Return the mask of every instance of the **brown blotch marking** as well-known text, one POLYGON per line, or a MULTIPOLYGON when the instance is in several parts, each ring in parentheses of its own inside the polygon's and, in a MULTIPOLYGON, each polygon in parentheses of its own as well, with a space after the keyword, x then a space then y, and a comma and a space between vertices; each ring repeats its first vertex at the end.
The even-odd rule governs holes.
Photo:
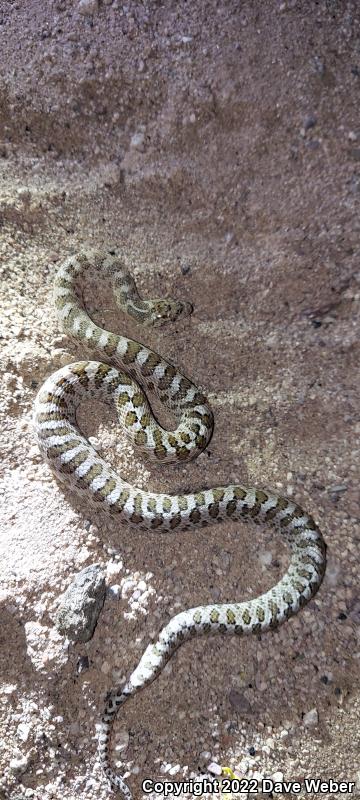
POLYGON ((126 392, 121 392, 117 397, 116 401, 119 406, 123 406, 130 402, 130 397, 128 393, 126 392))
POLYGON ((310 571, 306 569, 299 569, 298 572, 301 578, 305 578, 305 580, 309 581, 313 576, 312 572, 308 572, 310 571))
POLYGON ((160 460, 164 459, 165 456, 166 458, 167 452, 166 448, 162 445, 159 444, 155 446, 154 452, 155 456, 160 460))
POLYGON ((175 435, 171 433, 170 432, 167 436, 168 443, 174 448, 176 448, 178 444, 178 443, 177 439, 175 435))
POLYGON ((319 529, 314 520, 310 517, 306 523, 306 528, 311 529, 309 530, 319 531, 319 529))
POLYGON ((244 500, 246 496, 247 492, 241 487, 239 486, 235 486, 234 489, 234 497, 238 500, 244 500))
POLYGON ((72 383, 68 382, 64 385, 64 386, 63 390, 66 395, 69 395, 74 396, 76 392, 75 393, 75 388, 72 383))
POLYGON ((283 601, 287 604, 291 604, 293 601, 292 593, 285 591, 282 596, 283 601))
POLYGON ((141 524, 139 523, 143 522, 143 516, 134 512, 130 518, 131 522, 132 522, 135 524, 141 524))
POLYGON ((170 528, 173 529, 177 527, 181 524, 181 515, 179 514, 177 514, 171 519, 170 524, 170 528))
POLYGON ((252 633, 257 634, 261 633, 262 629, 262 627, 260 623, 254 623, 252 626, 252 633))
POLYGON ((144 348, 140 343, 130 340, 129 340, 127 345, 127 349, 123 357, 123 361, 127 364, 129 363, 133 363, 138 355, 144 348))
POLYGON ((172 505, 172 501, 169 497, 165 497, 163 500, 162 505, 164 513, 165 512, 170 512, 171 510, 172 505))
POLYGON ((159 516, 154 517, 152 521, 151 522, 151 528, 154 529, 155 529, 163 525, 164 520, 163 517, 158 515, 159 516))
POLYGON ((197 423, 193 423, 189 425, 189 429, 196 434, 198 434, 201 428, 201 426, 197 423))
POLYGON ((289 501, 285 498, 281 496, 280 496, 277 498, 277 502, 276 506, 278 510, 285 510, 289 505, 289 501))
POLYGON ((168 365, 165 370, 165 372, 163 376, 159 379, 158 384, 159 389, 164 390, 166 390, 170 385, 172 381, 176 374, 176 371, 174 367, 170 365, 168 365))
POLYGON ((228 502, 226 506, 226 512, 227 516, 232 516, 235 512, 237 508, 237 504, 235 500, 232 500, 228 502))
POLYGON ((112 492, 116 487, 117 483, 115 479, 113 478, 108 478, 106 482, 102 488, 98 490, 99 495, 106 499, 112 492))
POLYGON ((59 465, 59 470, 65 472, 72 472, 83 463, 88 458, 89 452, 87 451, 83 451, 78 453, 72 458, 66 462, 59 465))
POLYGON ((207 401, 205 395, 199 391, 197 391, 193 399, 194 406, 195 405, 202 405, 206 404, 207 401))
POLYGON ((242 615, 242 619, 245 625, 249 625, 251 622, 251 616, 248 610, 246 609, 245 609, 242 615))
POLYGON ((198 509, 196 508, 194 508, 191 512, 189 516, 190 520, 194 523, 198 523, 200 521, 201 515, 198 509))
POLYGON ((188 432, 182 431, 181 431, 179 435, 179 437, 183 442, 187 444, 188 443, 191 441, 191 438, 188 432))
POLYGON ((216 518, 219 514, 219 504, 215 503, 211 503, 208 508, 208 512, 209 514, 212 518, 216 518))
POLYGON ((260 623, 263 623, 265 620, 265 613, 263 608, 259 606, 258 606, 256 610, 256 616, 260 623))
POLYGON ((136 392, 133 396, 132 398, 132 402, 135 407, 140 407, 142 406, 144 402, 144 398, 142 394, 140 392, 136 392))
POLYGON ((129 490, 125 489, 123 489, 118 499, 114 505, 122 511, 126 503, 129 498, 130 494, 129 490))
POLYGON ((296 591, 300 594, 304 591, 305 587, 302 583, 294 578, 294 579, 291 580, 291 584, 296 591))
POLYGON ((80 478, 80 479, 85 485, 90 486, 91 482, 103 472, 103 466, 99 464, 94 464, 88 471, 85 475, 80 478))
POLYGON ((216 623, 218 623, 220 615, 217 609, 212 609, 210 613, 210 621, 215 624, 216 623))
POLYGON ((300 608, 304 607, 307 603, 308 601, 304 595, 300 595, 299 600, 299 602, 300 608))
POLYGON ((148 428, 150 425, 150 415, 147 413, 143 413, 140 420, 140 423, 143 429, 148 428))
POLYGON ((205 497, 203 493, 201 492, 194 494, 194 498, 197 506, 204 506, 206 501, 205 502, 205 497))
POLYGON ((119 337, 111 333, 109 335, 108 341, 106 345, 104 345, 103 350, 109 357, 113 356, 116 351, 119 340, 119 337))
MULTIPOLYGON (((57 295, 55 300, 56 306, 58 309, 62 309, 69 301, 69 297, 68 296, 62 297, 64 296, 57 295)), ((66 320, 64 320, 63 321, 66 325, 66 320)))
POLYGON ((211 624, 209 622, 205 622, 203 626, 203 630, 206 634, 207 633, 211 631, 211 624))
POLYGON ((162 444, 162 433, 158 427, 156 427, 153 431, 153 437, 155 444, 162 444))
POLYGON ((55 281, 55 288, 60 287, 62 288, 73 289, 73 284, 71 278, 67 278, 67 277, 63 275, 62 276, 58 275, 55 281))
POLYGON ((94 381, 97 387, 98 386, 99 386, 108 373, 110 372, 111 368, 110 366, 102 363, 100 364, 99 364, 98 368, 94 376, 94 381))
POLYGON ((157 508, 156 500, 153 498, 149 498, 147 504, 147 508, 149 511, 153 513, 156 512, 156 506, 157 508))
POLYGON ((177 457, 180 459, 185 459, 187 458, 189 454, 189 450, 184 446, 180 447, 177 447, 176 452, 177 457))
POLYGON ((196 418, 202 421, 204 416, 202 413, 196 410, 193 410, 191 414, 192 418, 196 418))
POLYGON ((226 615, 227 621, 228 624, 233 625, 234 625, 236 621, 236 617, 234 612, 230 609, 227 609, 226 615))
POLYGON ((203 414, 202 419, 203 424, 208 428, 211 428, 213 423, 213 420, 211 416, 207 414, 203 414))
POLYGON ((141 371, 144 376, 151 374, 157 366, 161 364, 162 359, 155 353, 149 353, 148 357, 145 363, 141 366, 141 371))
POLYGON ((127 386, 131 386, 133 385, 133 381, 129 374, 126 373, 122 371, 119 374, 121 381, 120 379, 120 384, 127 386))
POLYGON ((182 511, 186 511, 188 508, 188 501, 186 497, 182 495, 181 495, 177 497, 178 501, 178 505, 180 510, 182 511))
POLYGON ((234 629, 235 634, 239 635, 243 635, 244 631, 242 626, 240 624, 236 623, 234 629))
POLYGON ((205 447, 206 443, 206 437, 198 435, 195 440, 196 445, 199 449, 203 449, 205 447))
POLYGON ((128 411, 126 415, 124 420, 125 424, 126 427, 130 427, 136 423, 137 421, 137 415, 132 411, 128 411))
POLYGON ((298 549, 307 549, 310 547, 315 546, 320 544, 318 543, 312 542, 307 539, 307 537, 301 538, 304 533, 304 529, 297 529, 291 533, 296 534, 296 538, 295 542, 297 550, 298 549))
POLYGON ((143 497, 141 493, 139 493, 135 495, 134 500, 134 507, 136 512, 140 514, 142 514, 143 508, 142 509, 143 503, 143 497))
POLYGON ((216 488, 212 490, 212 494, 215 502, 220 502, 224 499, 225 493, 224 489, 220 488, 216 488))
POLYGON ((280 609, 276 602, 274 600, 270 599, 268 602, 268 607, 272 615, 272 616, 276 617, 279 615, 280 611, 280 609))
POLYGON ((82 386, 87 387, 89 383, 89 378, 85 370, 88 362, 84 364, 74 365, 70 368, 72 373, 78 377, 79 381, 82 386))
POLYGON ((40 413, 37 418, 39 423, 42 423, 52 421, 65 421, 64 413, 62 413, 59 411, 46 411, 48 412, 40 413))
POLYGON ((295 507, 292 513, 295 519, 296 518, 297 518, 305 516, 305 517, 307 516, 299 505, 295 505, 295 507))
POLYGON ((265 516, 265 521, 270 521, 274 519, 277 515, 278 511, 277 507, 274 507, 267 510, 265 516))
POLYGON ((262 504, 267 502, 269 498, 268 494, 261 490, 256 490, 255 495, 257 503, 262 504))
POLYGON ((55 444, 51 446, 51 447, 47 449, 47 453, 48 457, 52 458, 57 457, 74 448, 83 442, 79 439, 71 439, 73 440, 63 443, 55 444))
POLYGON ((280 527, 282 528, 286 528, 294 519, 294 517, 292 513, 290 514, 280 520, 280 527))
POLYGON ((136 432, 134 438, 134 443, 139 446, 143 446, 146 445, 147 441, 147 436, 146 431, 142 430, 136 432))
MULTIPOLYGON (((54 429, 50 429, 51 431, 51 436, 63 436, 68 435, 72 433, 71 428, 70 426, 62 426, 64 427, 59 427, 54 429)), ((80 440, 77 441, 80 443, 80 440)))
POLYGON ((261 507, 259 503, 255 503, 252 507, 249 507, 249 509, 248 513, 251 518, 256 518, 260 512, 261 511, 261 507))

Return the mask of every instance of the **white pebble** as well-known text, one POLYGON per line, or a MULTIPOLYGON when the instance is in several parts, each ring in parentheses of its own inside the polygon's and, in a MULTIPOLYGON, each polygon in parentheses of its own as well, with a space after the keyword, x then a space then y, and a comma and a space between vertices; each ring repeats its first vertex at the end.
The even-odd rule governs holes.
POLYGON ((208 769, 208 773, 209 771, 211 775, 221 775, 222 770, 219 763, 217 765, 215 761, 212 761, 210 765, 209 763, 208 769))
POLYGON ((78 11, 83 15, 91 15, 97 12, 99 7, 98 0, 80 0, 78 7, 78 11))
POLYGON ((277 771, 271 775, 272 780, 275 782, 282 782, 284 777, 282 772, 281 771, 277 771))
POLYGON ((29 756, 25 755, 23 755, 18 758, 14 758, 10 760, 9 766, 11 771, 17 773, 17 772, 21 773, 25 771, 28 765, 29 760, 29 756))
POLYGON ((26 742, 28 739, 31 729, 31 725, 27 723, 23 722, 22 722, 18 725, 17 730, 17 735, 20 740, 24 742, 26 742))
POLYGON ((134 149, 141 149, 143 146, 145 138, 144 133, 140 132, 138 132, 132 135, 130 142, 130 147, 134 149))
POLYGON ((304 715, 303 722, 304 726, 307 727, 313 727, 317 725, 319 720, 317 708, 313 708, 308 712, 304 715))

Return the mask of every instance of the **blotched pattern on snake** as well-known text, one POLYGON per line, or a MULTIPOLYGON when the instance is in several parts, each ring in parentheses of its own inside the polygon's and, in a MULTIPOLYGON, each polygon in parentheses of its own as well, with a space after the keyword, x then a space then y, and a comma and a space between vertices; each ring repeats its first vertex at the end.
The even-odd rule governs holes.
POLYGON ((56 274, 54 298, 58 316, 67 334, 101 356, 105 361, 83 361, 71 364, 51 375, 39 391, 35 402, 34 423, 41 452, 60 481, 125 524, 144 530, 173 531, 206 526, 226 520, 240 520, 274 526, 290 548, 290 565, 279 582, 262 595, 248 601, 201 606, 183 611, 173 618, 161 631, 156 642, 149 645, 125 685, 111 692, 108 696, 101 724, 99 751, 104 772, 113 787, 129 800, 132 795, 123 778, 115 774, 110 765, 109 748, 112 724, 119 707, 130 697, 154 680, 179 645, 192 636, 208 633, 238 634, 257 633, 277 626, 299 611, 314 595, 320 586, 325 568, 325 543, 315 521, 294 502, 269 491, 237 485, 231 485, 174 495, 144 491, 125 481, 98 454, 79 430, 76 421, 76 409, 85 395, 116 405, 119 418, 133 444, 151 458, 164 463, 192 459, 205 448, 212 434, 213 416, 205 396, 193 383, 159 355, 136 341, 101 329, 91 320, 82 300, 84 286, 91 273, 96 276, 99 286, 105 278, 110 281, 117 304, 126 313, 144 324, 161 324, 192 312, 191 305, 170 299, 141 300, 133 279, 124 268, 117 254, 90 251, 67 259, 56 274), (157 423, 140 383, 157 394, 161 400, 178 418, 177 430, 167 431, 157 423))

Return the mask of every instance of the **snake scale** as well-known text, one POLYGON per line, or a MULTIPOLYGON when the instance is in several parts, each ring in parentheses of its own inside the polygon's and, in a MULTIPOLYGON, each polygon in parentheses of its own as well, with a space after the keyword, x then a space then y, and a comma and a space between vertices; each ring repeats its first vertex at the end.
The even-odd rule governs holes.
POLYGON ((112 723, 120 706, 157 677, 178 646, 193 636, 210 633, 235 634, 259 633, 277 626, 299 611, 316 594, 325 573, 326 546, 315 521, 293 501, 269 491, 237 485, 228 485, 187 494, 172 495, 145 491, 125 481, 98 454, 78 429, 75 410, 87 395, 116 406, 119 418, 133 444, 149 457, 164 463, 185 461, 197 456, 206 446, 212 434, 213 416, 205 396, 184 376, 161 356, 134 340, 106 331, 91 320, 83 301, 83 289, 92 274, 100 284, 105 279, 109 281, 118 307, 143 324, 158 325, 192 313, 191 305, 170 299, 144 300, 139 296, 135 282, 124 267, 116 252, 89 251, 67 258, 55 277, 54 299, 58 317, 67 334, 101 356, 105 361, 83 361, 70 364, 51 375, 40 389, 35 402, 34 425, 41 452, 61 483, 81 495, 96 508, 102 508, 119 521, 142 530, 175 531, 211 525, 217 522, 240 520, 274 526, 290 548, 290 566, 275 586, 262 595, 247 601, 194 607, 177 614, 161 631, 156 642, 149 645, 125 685, 109 693, 102 719, 99 740, 100 761, 110 784, 129 800, 133 796, 123 778, 115 774, 110 764, 109 748, 112 723), (166 431, 156 421, 142 388, 144 383, 177 418, 178 425, 174 431, 166 431))

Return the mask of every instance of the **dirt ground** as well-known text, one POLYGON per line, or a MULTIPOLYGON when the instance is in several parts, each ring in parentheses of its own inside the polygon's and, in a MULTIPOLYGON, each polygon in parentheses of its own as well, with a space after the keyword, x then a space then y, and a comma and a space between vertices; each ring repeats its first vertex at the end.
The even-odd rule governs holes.
POLYGON ((194 304, 193 316, 164 330, 141 331, 111 309, 101 290, 89 302, 94 317, 112 329, 139 338, 173 362, 207 393, 215 413, 215 433, 208 449, 194 464, 164 471, 138 462, 106 407, 84 408, 80 422, 125 477, 143 487, 174 492, 234 481, 282 490, 314 515, 328 543, 328 569, 321 590, 307 608, 277 631, 261 637, 201 639, 184 644, 155 683, 127 705, 115 724, 114 763, 127 772, 135 798, 163 796, 142 793, 143 778, 181 780, 203 774, 212 760, 241 774, 302 780, 307 776, 358 782, 351 796, 360 796, 358 749, 360 640, 359 543, 359 302, 360 90, 359 9, 356 0, 307 2, 299 0, 164 2, 98 0, 0 0, 0 263, 2 283, 1 450, 0 797, 7 800, 105 800, 109 793, 96 762, 96 727, 107 691, 129 675, 152 636, 180 609, 213 600, 238 600, 254 596, 274 584, 288 562, 276 539, 248 526, 223 525, 207 532, 166 535, 135 533, 104 518, 89 517, 89 510, 61 492, 40 457, 31 427, 32 401, 43 380, 63 364, 85 355, 68 342, 55 319, 50 288, 60 260, 85 246, 118 246, 144 294, 173 294, 194 304), (80 569, 99 562, 107 573, 107 599, 91 642, 73 646, 56 632, 54 622, 59 597, 80 569))

